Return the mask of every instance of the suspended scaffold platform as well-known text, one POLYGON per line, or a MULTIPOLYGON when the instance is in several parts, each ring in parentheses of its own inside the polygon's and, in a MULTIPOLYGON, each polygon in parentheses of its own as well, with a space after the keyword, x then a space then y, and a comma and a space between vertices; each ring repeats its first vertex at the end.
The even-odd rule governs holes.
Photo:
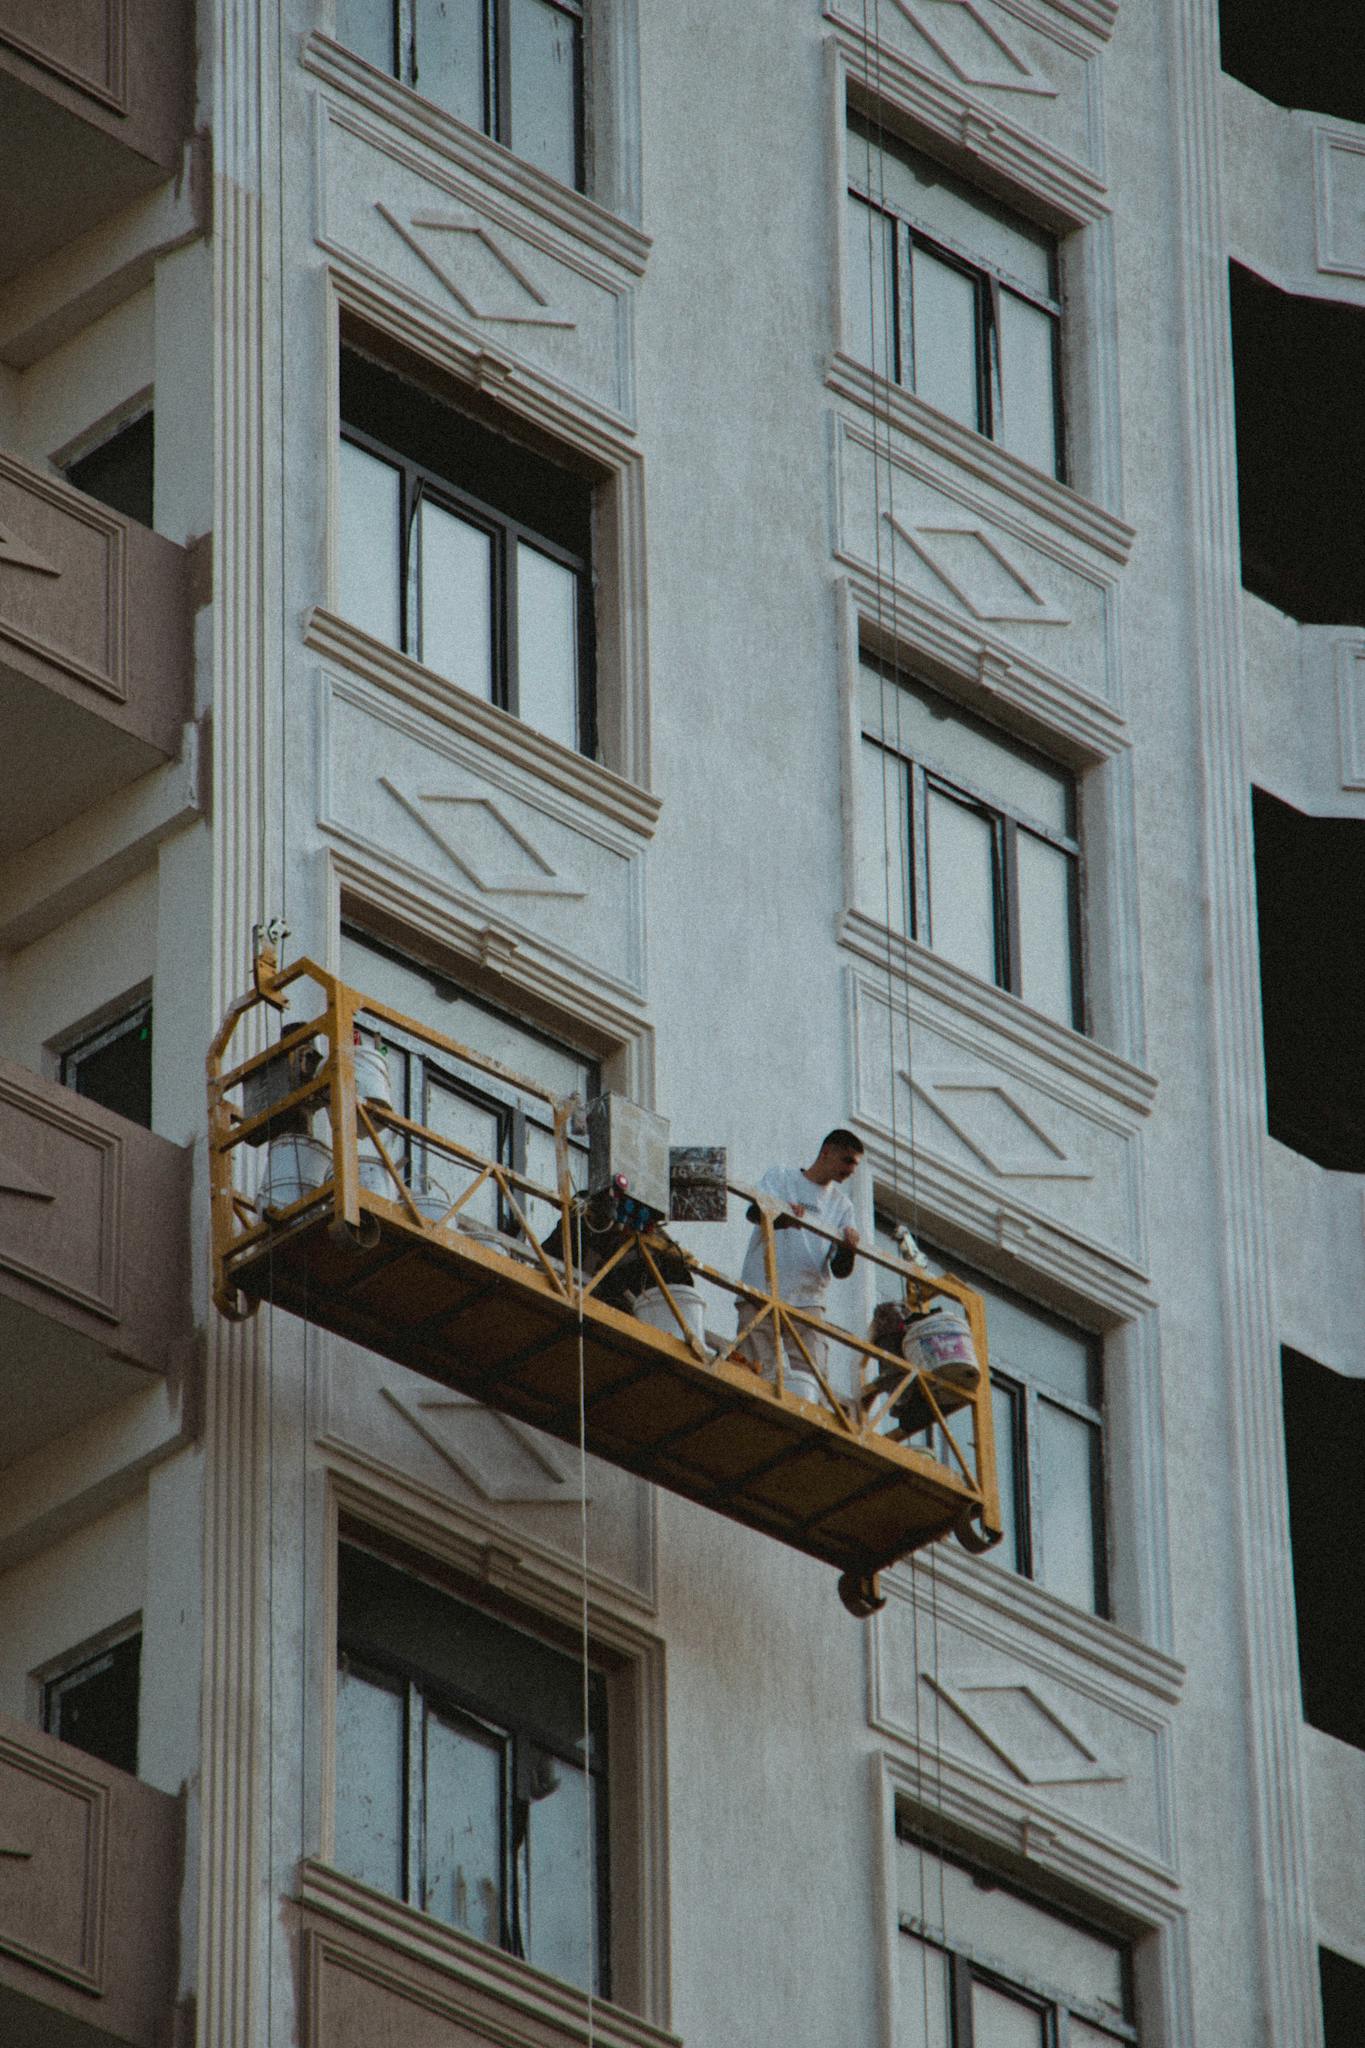
MULTIPOLYGON (((918 1370, 898 1354, 778 1295, 774 1216, 759 1209, 768 1286, 749 1288, 703 1262, 656 1225, 602 1231, 574 1189, 576 1104, 344 985, 307 959, 281 971, 268 950, 257 959, 254 987, 230 1008, 208 1055, 215 1305, 236 1320, 268 1301, 510 1415, 594 1454, 836 1567, 845 1604, 861 1615, 879 1606, 878 1571, 950 1533, 972 1550, 986 1549, 1001 1536, 983 1304, 965 1284, 859 1249, 912 1315, 954 1301, 965 1311, 980 1369, 976 1377, 918 1370), (553 1129, 557 1184, 551 1187, 462 1143, 394 1078, 414 1057, 433 1070, 535 1103, 553 1129), (732 1330, 740 1302, 766 1340, 769 1377, 709 1327, 714 1303, 732 1330), (654 1323, 632 1313, 625 1278, 649 1286, 654 1323), (820 1398, 804 1399, 787 1384, 796 1371, 820 1398)), ((755 1193, 730 1182, 728 1192, 756 1210, 755 1193)))

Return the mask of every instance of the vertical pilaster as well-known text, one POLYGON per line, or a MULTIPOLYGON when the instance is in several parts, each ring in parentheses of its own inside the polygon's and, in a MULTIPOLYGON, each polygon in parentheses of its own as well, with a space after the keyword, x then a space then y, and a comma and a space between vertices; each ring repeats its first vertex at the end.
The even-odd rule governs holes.
POLYGON ((1321 2026, 1311 1902, 1279 1382, 1278 1333, 1264 1187, 1265 1099, 1260 1031, 1249 762, 1243 706, 1242 610, 1235 463, 1235 423, 1229 338, 1228 245, 1223 203, 1217 0, 1172 0, 1173 112, 1182 221, 1181 274, 1193 688, 1202 768, 1202 819, 1214 1171, 1219 1207, 1210 1235, 1221 1251, 1222 1319, 1231 1465, 1229 1506, 1242 1590, 1249 1781, 1260 1927, 1262 2040, 1276 2048, 1320 2048, 1321 2026))

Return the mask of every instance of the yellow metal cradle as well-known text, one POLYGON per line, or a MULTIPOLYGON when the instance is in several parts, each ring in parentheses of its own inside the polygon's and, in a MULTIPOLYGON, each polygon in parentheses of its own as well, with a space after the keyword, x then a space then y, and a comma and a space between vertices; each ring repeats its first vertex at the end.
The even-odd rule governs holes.
POLYGON ((857 1255, 893 1273, 912 1309, 947 1296, 965 1309, 982 1371, 974 1391, 954 1387, 777 1294, 773 1219, 763 1215, 768 1287, 748 1289, 655 1231, 637 1233, 593 1272, 574 1256, 580 1213, 572 1190, 569 1101, 348 987, 307 959, 280 971, 268 950, 257 959, 254 988, 231 1007, 208 1055, 214 1302, 227 1317, 243 1317, 264 1299, 560 1438, 615 1464, 837 1567, 844 1604, 861 1615, 881 1604, 876 1574, 894 1561, 948 1534, 982 1550, 1001 1536, 984 1315, 980 1298, 952 1276, 929 1277, 870 1250, 857 1255), (553 1114, 558 1184, 552 1190, 357 1091, 357 1041, 384 1038, 542 1101, 553 1114), (741 1302, 771 1330, 775 1379, 764 1379, 731 1340, 702 1339, 675 1288, 680 1256, 695 1290, 741 1302), (272 1133, 307 1130, 326 1120, 325 1154, 312 1147, 319 1180, 279 1207, 259 1191, 261 1149, 272 1133), (659 1329, 601 1295, 624 1249, 642 1262, 677 1329, 659 1329), (229 1065, 226 1055, 240 1026, 289 1007, 288 991, 312 996, 307 1014, 270 1044, 229 1065), (493 1189, 503 1230, 476 1222, 470 1205, 493 1189), (824 1356, 846 1359, 853 1398, 836 1392, 824 1356), (819 1384, 820 1400, 805 1400, 786 1385, 792 1368, 819 1384))

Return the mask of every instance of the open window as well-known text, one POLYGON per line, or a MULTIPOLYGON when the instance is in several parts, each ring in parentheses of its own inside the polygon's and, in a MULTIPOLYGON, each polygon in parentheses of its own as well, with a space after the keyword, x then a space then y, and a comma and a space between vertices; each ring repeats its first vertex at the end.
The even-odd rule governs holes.
POLYGON ((597 1995, 611 1996, 610 1683, 601 1663, 583 1664, 568 1643, 494 1612, 353 1543, 341 1546, 338 1571, 335 1862, 347 1874, 597 1995))
POLYGON ((593 479, 582 470, 450 404, 349 347, 342 352, 337 556, 337 607, 350 621, 573 750, 593 756, 597 749, 593 560, 593 479))
POLYGON ((584 9, 581 0, 337 0, 336 30, 339 40, 366 60, 567 185, 584 189, 584 9))
POLYGON ((104 1108, 150 1129, 152 1120, 152 1004, 150 998, 135 1002, 106 1020, 65 1040, 59 1053, 59 1076, 61 1083, 104 1108))
POLYGON ((137 1771, 142 1631, 135 1627, 77 1651, 41 1674, 41 1715, 44 1731, 86 1753, 133 1775, 137 1771))
POLYGON ((853 351, 876 372, 914 391, 926 402, 1050 475, 1063 475, 1060 357, 1061 305, 1058 249, 1054 236, 884 132, 877 122, 851 112, 848 125, 848 313, 853 351))
POLYGON ((1081 865, 1076 778, 1042 753, 966 712, 902 671, 864 654, 859 676, 861 718, 858 901, 866 913, 1069 1026, 1082 1026, 1084 1013, 1080 936, 1081 865))
POLYGON ((1365 2038, 1365 1967, 1325 1947, 1319 1947, 1319 1961, 1325 2048, 1356 2048, 1365 2038))
POLYGON ((150 527, 154 524, 154 414, 150 408, 119 426, 114 432, 64 467, 67 482, 112 509, 150 527))
POLYGON ((1310 1724, 1346 1743, 1365 1749, 1365 1637, 1343 1598, 1343 1569, 1349 1584, 1365 1549, 1365 1505, 1360 1488, 1360 1447, 1365 1441, 1365 1381, 1344 1375, 1287 1348, 1282 1353, 1283 1415, 1303 1714, 1310 1724))

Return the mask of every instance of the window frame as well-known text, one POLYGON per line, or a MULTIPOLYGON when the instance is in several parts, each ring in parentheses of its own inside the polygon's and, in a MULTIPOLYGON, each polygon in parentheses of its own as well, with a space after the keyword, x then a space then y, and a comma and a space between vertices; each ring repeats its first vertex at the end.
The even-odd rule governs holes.
MULTIPOLYGON (((994 1410, 998 1411, 1002 1394, 1009 1402, 1015 1486, 1013 1500, 1001 1499, 1002 1514, 1010 1516, 1017 1565, 1005 1567, 1034 1587, 1073 1608, 1077 1605, 1048 1585, 1038 1569, 1045 1556, 1040 1409, 1047 1404, 1085 1424, 1090 1432, 1090 1512, 1094 1565, 1093 1603, 1079 1610, 1106 1621, 1113 1618, 1110 1547, 1108 1537, 1103 1339, 1101 1335, 1046 1307, 955 1256, 949 1257, 933 1243, 920 1240, 916 1239, 932 1267, 949 1271, 970 1284, 1010 1298, 1022 1314, 1065 1326, 1067 1333, 1085 1340, 1091 1400, 1083 1402, 1063 1392, 1010 1357, 999 1363, 990 1340, 989 1300, 987 1306, 989 1365, 994 1410)), ((873 1221, 876 1244, 894 1255, 894 1233, 899 1223, 890 1210, 878 1205, 873 1221)))
POLYGON ((50 1659, 32 1674, 36 1721, 44 1733, 86 1754, 136 1775, 140 1761, 141 1739, 141 1687, 143 1668, 144 1630, 142 1614, 136 1614, 50 1659), (59 1732, 61 1697, 75 1682, 97 1675, 97 1668, 109 1663, 135 1645, 136 1682, 132 1700, 134 1757, 130 1765, 114 1764, 97 1752, 59 1732))
MULTIPOLYGON (((332 1663, 334 1725, 340 1676, 345 1667, 401 1696, 403 1723, 400 1767, 402 1788, 401 1902, 448 1928, 456 1925, 426 1908, 424 1753, 426 1716, 433 1713, 474 1726, 505 1743, 500 1766, 500 1871, 502 1886, 499 1941, 487 1945, 540 1969, 525 1952, 528 1922, 523 1922, 518 1866, 524 1858, 516 1839, 516 1779, 524 1746, 557 1754, 574 1769, 582 1768, 597 1788, 594 1815, 596 1973, 593 1997, 612 1998, 614 1981, 612 1726, 620 1707, 612 1700, 611 1669, 594 1643, 588 1661, 602 1688, 599 1710, 604 1725, 601 1755, 582 1765, 549 1737, 530 1709, 494 1713, 486 1699, 415 1671, 395 1653, 367 1640, 360 1626, 347 1627, 338 1597, 332 1663)), ((569 1662, 582 1653, 532 1616, 511 1612, 481 1596, 481 1588, 449 1583, 436 1564, 396 1555, 364 1529, 342 1526, 334 1546, 339 1586, 341 1550, 351 1549, 423 1585, 450 1604, 478 1614, 499 1628, 528 1638, 569 1662)), ((333 1839, 332 1862, 345 1874, 333 1839)), ((458 1927, 454 1930, 478 1941, 484 1938, 458 1927)))
POLYGON ((89 1095, 80 1087, 79 1072, 82 1064, 135 1032, 144 1031, 149 1048, 147 1087, 147 1120, 135 1119, 142 1128, 151 1129, 153 1120, 152 1065, 154 1003, 151 991, 147 992, 104 1012, 101 1022, 83 1025, 63 1034, 50 1048, 56 1060, 58 1082, 86 1100, 98 1101, 100 1107, 107 1107, 99 1098, 89 1095))
POLYGON ((1065 834, 1011 806, 976 782, 908 753, 884 730, 872 731, 859 719, 859 744, 875 748, 882 757, 883 793, 897 776, 901 785, 898 846, 907 861, 903 879, 912 940, 934 952, 930 906, 932 839, 929 823, 929 796, 937 792, 990 820, 992 835, 992 928, 996 968, 992 985, 1024 1001, 1018 846, 1020 831, 1065 855, 1070 865, 1067 928, 1072 984, 1072 1016, 1053 1020, 1082 1033, 1088 1030, 1087 986, 1083 910, 1085 870, 1079 825, 1080 787, 1075 772, 1028 743, 962 708, 898 665, 861 648, 858 664, 898 689, 905 679, 938 699, 955 720, 982 733, 993 744, 1065 778, 1071 830, 1065 834))
POLYGON ((575 692, 576 740, 574 751, 595 760, 598 750, 592 560, 545 536, 517 516, 504 511, 342 417, 338 437, 399 472, 400 481, 398 564, 400 652, 428 666, 417 649, 421 643, 420 551, 416 543, 419 510, 424 499, 488 534, 491 541, 490 599, 492 695, 479 698, 520 719, 518 659, 518 551, 521 543, 572 571, 576 579, 575 692))
MULTIPOLYGON (((511 73, 511 0, 479 0, 482 53, 481 91, 483 114, 477 131, 516 155, 516 122, 511 73)), ((543 0, 543 4, 575 24, 573 93, 574 167, 572 190, 586 194, 586 98, 588 24, 585 0, 543 0)), ((414 0, 380 0, 391 20, 389 75, 410 91, 430 100, 422 90, 414 0)), ((543 170, 528 157, 519 160, 543 170)))
POLYGON ((995 1870, 962 1852, 949 1854, 942 1844, 928 1842, 898 1807, 895 1816, 896 1848, 906 1847, 963 1870, 982 1888, 1009 1893, 1036 1911, 1110 1945, 1119 1955, 1128 2013, 1119 2021, 1042 1978, 1015 1971, 1014 1966, 951 1937, 951 1931, 902 1910, 897 1902, 895 1917, 897 1939, 908 1937, 947 1957, 951 2038, 960 2048, 974 2048, 975 2035, 971 1993, 977 1983, 1001 1990, 1033 2008, 1043 2021, 1047 2048, 1068 2048, 1072 2017, 1117 2043, 1139 2043, 1138 2022, 1134 2015, 1136 1968, 1132 1942, 1111 1930, 999 1876, 995 1870))
MULTIPOLYGON (((890 382, 918 395, 914 370, 914 253, 916 248, 970 280, 974 295, 976 421, 972 430, 1023 461, 1004 439, 1005 410, 1001 342, 1001 293, 1007 293, 1048 317, 1052 331, 1051 374, 1054 456, 1049 475, 1064 483, 1069 481, 1062 351, 1061 251, 1057 238, 1049 233, 1051 290, 1047 295, 938 230, 925 229, 881 192, 861 187, 850 154, 846 195, 867 208, 873 220, 880 220, 889 243, 890 285, 883 321, 893 362, 868 366, 890 382)), ((847 109, 846 128, 870 151, 927 157, 855 109, 847 109)), ((875 308, 869 308, 875 338, 878 323, 875 308)), ((969 191, 970 182, 945 173, 969 191)))

